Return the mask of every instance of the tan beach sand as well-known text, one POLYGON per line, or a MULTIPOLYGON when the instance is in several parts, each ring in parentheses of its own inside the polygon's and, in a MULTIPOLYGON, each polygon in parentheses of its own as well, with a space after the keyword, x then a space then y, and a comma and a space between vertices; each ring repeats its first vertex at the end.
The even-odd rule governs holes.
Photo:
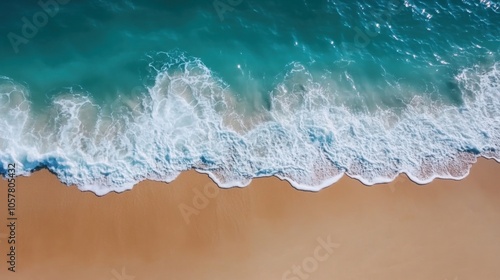
POLYGON ((500 280, 500 164, 490 160, 481 160, 472 168, 471 175, 462 181, 437 180, 427 186, 417 186, 402 175, 392 184, 367 187, 347 177, 318 193, 298 191, 276 178, 256 179, 249 187, 220 190, 216 195, 208 176, 188 171, 171 184, 143 182, 130 191, 119 194, 113 193, 102 197, 60 184, 55 176, 46 171, 39 171, 30 177, 17 179, 17 261, 15 274, 7 270, 6 218, 7 182, 0 179, 0 279, 100 280, 205 279, 211 280, 296 279, 437 280, 500 280), (211 197, 192 199, 206 187, 211 197), (193 212, 185 219, 181 210, 193 212))

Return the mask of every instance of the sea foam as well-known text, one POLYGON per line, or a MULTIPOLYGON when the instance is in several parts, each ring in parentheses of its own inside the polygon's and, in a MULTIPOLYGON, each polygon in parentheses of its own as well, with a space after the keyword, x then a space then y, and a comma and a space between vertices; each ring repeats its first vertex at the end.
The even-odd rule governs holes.
POLYGON ((8 163, 16 163, 18 175, 27 175, 39 168, 46 167, 64 183, 102 195, 112 191, 120 192, 130 189, 137 183, 146 179, 169 182, 175 179, 183 171, 193 169, 207 174, 221 187, 246 186, 256 177, 275 176, 288 181, 297 189, 317 191, 335 182, 345 174, 368 185, 392 181, 398 174, 405 173, 416 183, 425 184, 436 178, 460 179, 466 176, 471 166, 479 156, 500 160, 500 63, 486 69, 475 67, 463 70, 454 77, 462 93, 463 103, 459 105, 450 105, 418 95, 409 100, 402 109, 378 108, 371 110, 354 110, 341 101, 341 96, 321 84, 301 64, 295 63, 270 94, 270 107, 248 112, 244 111, 229 87, 198 59, 179 58, 176 63, 154 68, 154 84, 132 98, 123 98, 110 107, 98 106, 87 93, 72 90, 53 98, 50 108, 43 112, 34 111, 27 88, 6 77, 0 80, 0 150, 1 172, 5 173, 8 163))

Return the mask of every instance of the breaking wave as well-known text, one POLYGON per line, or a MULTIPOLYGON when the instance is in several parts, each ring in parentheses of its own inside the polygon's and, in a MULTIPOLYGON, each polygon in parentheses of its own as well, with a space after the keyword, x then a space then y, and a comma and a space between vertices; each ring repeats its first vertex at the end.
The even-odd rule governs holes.
POLYGON ((165 63, 160 67, 150 66, 154 73, 154 84, 136 92, 133 97, 123 97, 109 106, 98 105, 87 93, 72 88, 54 98, 49 107, 40 111, 34 110, 26 87, 7 77, 0 78, 0 173, 5 174, 9 163, 15 163, 20 175, 28 175, 36 169, 46 167, 64 183, 102 195, 112 191, 119 192, 130 189, 141 180, 172 181, 183 171, 191 169, 208 174, 221 187, 246 186, 256 177, 275 176, 288 181, 297 189, 317 191, 337 181, 345 174, 368 185, 392 181, 398 174, 405 173, 414 181, 421 184, 427 183, 438 177, 460 179, 466 176, 471 166, 479 156, 500 160, 500 64, 496 63, 489 70, 478 67, 464 69, 454 77, 464 99, 461 105, 451 105, 417 94, 398 109, 381 107, 369 110, 355 110, 346 105, 332 87, 325 86, 302 65, 294 63, 270 93, 269 106, 250 110, 239 102, 229 86, 198 59, 179 57, 172 63, 165 63))

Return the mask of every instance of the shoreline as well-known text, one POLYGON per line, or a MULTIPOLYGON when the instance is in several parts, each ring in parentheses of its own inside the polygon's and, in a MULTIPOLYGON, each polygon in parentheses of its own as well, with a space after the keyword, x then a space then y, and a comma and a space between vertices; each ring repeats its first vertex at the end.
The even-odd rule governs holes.
MULTIPOLYGON (((290 187, 298 191, 305 192, 311 192, 316 193, 321 191, 326 188, 331 187, 344 178, 348 178, 356 181, 366 187, 374 187, 374 186, 390 184, 397 180, 402 176, 406 178, 416 185, 423 186, 428 185, 437 180, 444 180, 459 181, 463 180, 469 176, 472 168, 480 161, 494 162, 500 165, 500 161, 493 157, 479 156, 475 156, 475 160, 468 166, 467 171, 463 176, 459 177, 433 175, 428 181, 422 182, 415 180, 413 175, 409 175, 406 171, 400 173, 392 179, 384 181, 379 181, 372 184, 365 183, 364 181, 357 176, 352 177, 344 172, 331 178, 326 180, 317 186, 307 186, 297 187, 299 184, 286 178, 276 175, 257 177, 252 178, 249 184, 225 186, 212 177, 212 173, 207 171, 192 169, 183 171, 171 181, 167 182, 163 181, 158 181, 147 179, 138 182, 134 184, 129 188, 125 188, 121 191, 112 190, 104 193, 97 193, 91 188, 80 189, 77 185, 68 185, 60 181, 61 184, 68 187, 74 187, 83 192, 90 192, 94 194, 98 197, 102 197, 112 193, 118 194, 133 191, 133 189, 144 182, 157 183, 169 185, 176 181, 183 173, 189 173, 194 172, 198 174, 207 176, 211 181, 221 189, 244 188, 248 187, 252 184, 254 180, 265 180, 273 178, 286 182, 290 187)), ((22 177, 28 178, 40 171, 45 171, 57 177, 57 174, 51 171, 46 167, 40 167, 31 172, 30 175, 19 175, 22 177)))
MULTIPOLYGON (((224 189, 217 187, 207 175, 192 171, 184 172, 170 184, 148 181, 142 182, 130 191, 100 196, 64 185, 50 172, 43 170, 17 180, 18 213, 17 244, 17 272, 7 271, 5 239, 0 234, 0 277, 11 279, 89 279, 118 280, 126 275, 138 280, 173 279, 242 279, 301 279, 296 268, 312 279, 381 279, 435 280, 500 279, 499 259, 500 211, 500 166, 495 160, 480 159, 473 166, 469 176, 460 181, 439 179, 423 186, 412 183, 406 175, 399 175, 394 182, 367 187, 354 179, 343 177, 335 184, 318 192, 296 191, 290 184, 275 177, 254 179, 248 187, 224 189), (316 249, 323 244, 330 244, 328 249, 316 249)), ((6 180, 0 180, 0 199, 6 199, 6 180)), ((0 221, 7 221, 6 209, 0 209, 0 221)))

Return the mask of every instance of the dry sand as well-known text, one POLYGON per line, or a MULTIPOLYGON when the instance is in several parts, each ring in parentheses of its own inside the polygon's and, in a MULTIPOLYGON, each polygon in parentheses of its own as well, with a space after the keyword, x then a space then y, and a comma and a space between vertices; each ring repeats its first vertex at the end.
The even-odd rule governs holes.
POLYGON ((196 279, 219 280, 312 279, 421 280, 500 280, 500 164, 490 160, 481 160, 472 168, 471 175, 462 181, 437 180, 428 185, 418 186, 402 176, 390 184, 367 187, 347 177, 318 193, 297 191, 287 183, 276 178, 256 179, 249 187, 220 190, 215 196, 213 185, 206 175, 190 172, 184 173, 172 183, 143 182, 130 191, 120 194, 112 193, 103 197, 62 185, 55 176, 46 171, 40 171, 29 177, 17 179, 17 260, 15 274, 7 270, 6 216, 7 182, 0 179, 0 279, 42 279, 169 280, 196 279), (210 197, 197 198, 196 191, 203 193, 205 186, 210 197))

